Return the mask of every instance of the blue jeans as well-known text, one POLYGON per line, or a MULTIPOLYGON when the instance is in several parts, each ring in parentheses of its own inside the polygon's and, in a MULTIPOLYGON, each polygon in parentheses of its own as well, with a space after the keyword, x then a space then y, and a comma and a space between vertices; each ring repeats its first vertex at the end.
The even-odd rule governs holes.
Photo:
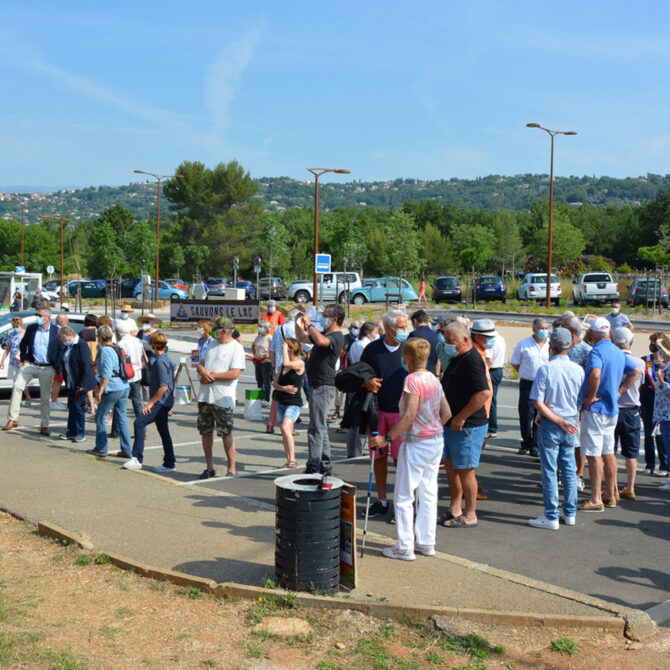
POLYGON ((76 388, 73 389, 67 388, 67 399, 68 415, 66 432, 66 436, 72 438, 85 436, 85 412, 81 402, 86 396, 85 392, 81 394, 78 403, 75 401, 77 392, 76 388))
MULTIPOLYGON (((564 497, 563 508, 564 516, 569 517, 576 515, 578 493, 577 488, 576 466, 574 454, 576 440, 576 436, 567 433, 554 423, 543 418, 538 429, 538 437, 542 474, 543 498, 546 519, 557 520, 559 515, 559 499, 557 469, 558 462, 562 473, 564 497)), ((568 419, 571 423, 575 423, 574 419, 568 419)))
POLYGON ((640 389, 641 415, 644 427, 644 440, 645 460, 646 466, 650 471, 654 472, 656 468, 656 452, 658 453, 660 470, 668 470, 668 463, 665 456, 666 450, 661 436, 653 436, 653 431, 655 427, 655 422, 653 419, 654 395, 656 395, 644 385, 640 389))
POLYGON ((168 425, 168 413, 172 406, 168 407, 161 405, 154 405, 149 413, 145 414, 140 413, 134 422, 134 441, 132 450, 132 454, 141 464, 143 461, 144 441, 144 437, 146 426, 154 422, 161 438, 164 452, 163 466, 171 468, 175 466, 175 458, 173 444, 168 425))
MULTIPOLYGON (((138 417, 141 413, 143 406, 141 395, 141 381, 129 382, 129 393, 128 397, 132 404, 135 417, 138 417)), ((118 414, 115 410, 113 414, 112 426, 110 434, 115 436, 119 435, 118 414)))
POLYGON ((498 389, 503 377, 503 368, 491 368, 489 372, 492 384, 492 399, 488 427, 489 432, 498 432, 497 409, 497 399, 498 389))
POLYGON ((670 464, 670 421, 660 421, 660 430, 663 443, 665 450, 665 459, 666 463, 670 464))
POLYGON ((126 455, 131 456, 131 450, 130 435, 127 421, 127 402, 129 390, 130 389, 126 388, 121 390, 103 393, 98 408, 96 415, 96 439, 95 450, 101 453, 107 453, 108 449, 107 443, 106 420, 107 415, 110 409, 114 408, 114 413, 118 414, 120 445, 122 450, 126 455))

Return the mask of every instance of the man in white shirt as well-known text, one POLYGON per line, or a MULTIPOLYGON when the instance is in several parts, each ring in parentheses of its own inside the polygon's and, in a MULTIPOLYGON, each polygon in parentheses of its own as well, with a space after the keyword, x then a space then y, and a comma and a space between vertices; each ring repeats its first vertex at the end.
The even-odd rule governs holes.
POLYGON ((233 412, 236 401, 236 393, 239 376, 245 368, 244 348, 233 336, 234 324, 231 318, 219 317, 212 324, 212 331, 215 335, 217 344, 208 347, 204 362, 195 367, 200 377, 200 388, 198 394, 198 412, 197 427, 202 439, 202 444, 207 466, 199 478, 206 479, 216 476, 213 457, 214 437, 214 425, 216 424, 217 435, 222 439, 228 463, 227 476, 235 476, 236 472, 236 453, 233 432, 233 412))
POLYGON ((634 330, 634 326, 628 317, 622 313, 620 303, 614 302, 611 306, 611 313, 604 316, 610 324, 611 334, 618 328, 625 327, 632 331, 634 330))
MULTIPOLYGON (((142 362, 144 357, 144 348, 142 342, 137 336, 137 327, 134 319, 125 319, 123 320, 117 320, 116 324, 118 339, 117 344, 129 357, 133 367, 134 373, 133 378, 129 379, 129 398, 132 404, 136 419, 141 414, 143 407, 141 392, 142 362)), ((115 422, 112 428, 112 438, 117 432, 115 422)))
POLYGON ((531 453, 530 456, 539 457, 534 420, 535 416, 534 402, 530 397, 531 389, 540 366, 549 361, 548 322, 542 319, 537 318, 532 323, 533 332, 531 336, 520 341, 515 348, 509 362, 520 375, 518 408, 520 429, 522 439, 519 454, 531 453))
POLYGON ((136 322, 134 318, 130 317, 130 315, 133 311, 131 305, 127 304, 123 304, 120 309, 120 315, 115 321, 115 327, 118 332, 119 328, 119 324, 124 323, 129 326, 129 332, 135 331, 136 332, 138 331, 138 327, 136 322))
POLYGON ((496 332, 493 336, 494 340, 493 346, 486 351, 486 360, 492 385, 492 398, 490 410, 487 437, 496 437, 498 431, 497 412, 497 395, 499 386, 502 382, 506 352, 506 343, 502 335, 496 332))

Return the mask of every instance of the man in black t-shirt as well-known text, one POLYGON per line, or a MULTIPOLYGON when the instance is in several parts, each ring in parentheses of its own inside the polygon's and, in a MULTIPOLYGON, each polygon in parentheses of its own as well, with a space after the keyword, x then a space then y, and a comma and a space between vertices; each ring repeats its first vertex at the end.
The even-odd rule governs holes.
POLYGON ((323 333, 312 324, 308 315, 304 315, 301 319, 296 319, 295 326, 296 337, 300 342, 313 344, 306 370, 310 390, 309 403, 308 454, 306 474, 317 473, 332 475, 332 468, 330 454, 330 444, 326 417, 334 398, 336 389, 334 384, 336 363, 342 351, 344 339, 341 329, 345 316, 344 308, 336 303, 325 306, 321 322, 323 333))
POLYGON ((442 384, 453 416, 444 427, 444 462, 450 489, 450 509, 438 520, 443 526, 453 528, 473 527, 477 525, 476 507, 477 485, 475 470, 479 463, 483 442, 486 436, 488 425, 485 404, 492 394, 486 378, 485 364, 481 355, 474 347, 466 326, 456 320, 446 325, 442 331, 445 339, 445 353, 452 358, 443 373, 442 384), (465 509, 461 512, 461 505, 465 497, 465 509))
POLYGON ((409 335, 410 338, 415 337, 422 338, 429 342, 430 346, 430 354, 426 366, 427 370, 439 377, 441 372, 440 368, 440 364, 437 352, 438 334, 433 330, 429 324, 429 319, 427 313, 422 309, 414 312, 411 316, 411 322, 414 329, 409 335))

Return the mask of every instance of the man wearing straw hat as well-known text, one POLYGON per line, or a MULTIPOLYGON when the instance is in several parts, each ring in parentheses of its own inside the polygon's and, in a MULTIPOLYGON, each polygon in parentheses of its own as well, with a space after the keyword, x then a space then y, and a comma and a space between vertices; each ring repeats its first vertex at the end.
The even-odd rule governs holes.
POLYGON ((115 326, 116 330, 118 330, 118 326, 120 322, 124 322, 130 326, 127 332, 137 331, 138 327, 136 322, 134 318, 130 317, 130 315, 133 311, 131 305, 126 303, 120 306, 120 316, 116 319, 115 326))

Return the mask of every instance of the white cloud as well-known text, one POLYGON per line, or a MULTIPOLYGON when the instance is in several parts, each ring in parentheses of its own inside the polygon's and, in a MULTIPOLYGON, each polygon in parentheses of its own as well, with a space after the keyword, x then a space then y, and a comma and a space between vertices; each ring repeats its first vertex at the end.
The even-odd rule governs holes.
POLYGON ((207 68, 205 79, 205 106, 212 116, 212 130, 219 140, 229 121, 229 110, 240 83, 241 78, 251 59, 261 31, 257 29, 248 33, 240 39, 231 43, 223 51, 215 62, 207 68))

